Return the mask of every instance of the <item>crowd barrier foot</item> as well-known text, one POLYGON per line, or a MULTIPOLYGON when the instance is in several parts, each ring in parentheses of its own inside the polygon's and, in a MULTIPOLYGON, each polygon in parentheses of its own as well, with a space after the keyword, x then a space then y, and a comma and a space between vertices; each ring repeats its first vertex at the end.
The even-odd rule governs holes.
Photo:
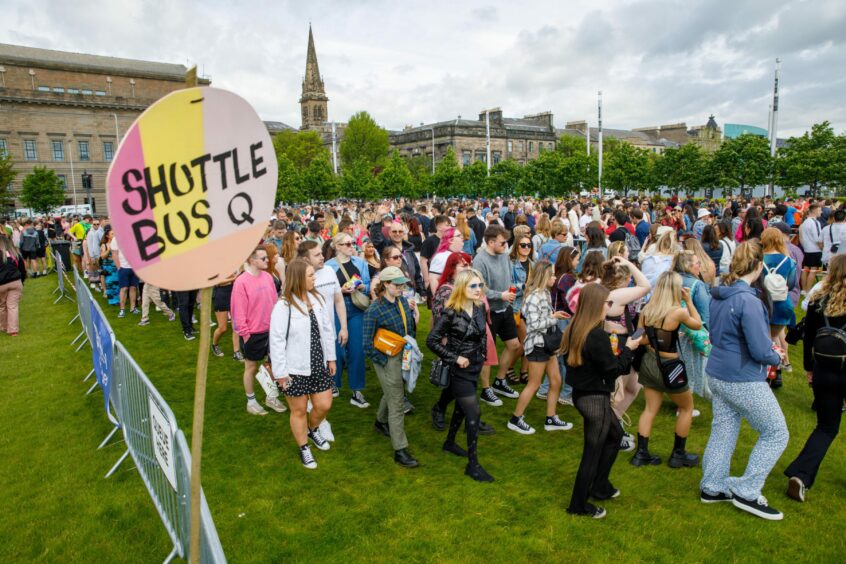
POLYGON ((105 438, 98 446, 98 450, 102 449, 109 441, 115 434, 119 429, 120 431, 120 426, 116 424, 113 428, 105 438))
POLYGON ((85 332, 84 327, 83 330, 81 332, 70 344, 72 346, 77 343, 77 341, 85 335, 85 332))
POLYGON ((123 454, 103 478, 108 479, 112 475, 129 455, 129 448, 123 454))
POLYGON ((89 395, 97 388, 98 384, 95 379, 95 381, 85 394, 86 396, 89 395))
POLYGON ((163 562, 163 564, 168 564, 174 560, 174 559, 178 554, 178 550, 176 546, 174 546, 174 547, 163 562))
POLYGON ((88 339, 87 337, 81 341, 79 345, 75 350, 75 352, 79 352, 84 346, 88 341, 88 339))
POLYGON ((95 372, 95 371, 96 370, 92 369, 83 380, 82 382, 86 382, 95 372))
POLYGON ((55 294, 57 292, 61 291, 61 288, 57 286, 58 287, 54 289, 52 293, 51 291, 51 296, 55 294))
POLYGON ((80 318, 79 314, 77 313, 68 324, 68 326, 72 325, 74 322, 80 318))

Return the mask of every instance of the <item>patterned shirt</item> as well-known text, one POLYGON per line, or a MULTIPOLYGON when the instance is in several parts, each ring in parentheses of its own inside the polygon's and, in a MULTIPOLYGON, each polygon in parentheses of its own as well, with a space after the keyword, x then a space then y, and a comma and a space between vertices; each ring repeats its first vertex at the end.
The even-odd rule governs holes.
POLYGON ((543 336, 549 328, 557 324, 558 320, 554 316, 549 291, 534 291, 526 297, 522 310, 522 314, 526 324, 527 335, 523 346, 526 354, 530 354, 536 347, 543 347, 544 342, 543 336))
POLYGON ((363 335, 363 341, 366 355, 375 363, 383 366, 387 363, 388 357, 373 346, 373 339, 377 329, 382 328, 400 335, 409 335, 416 338, 416 328, 413 313, 406 299, 400 295, 393 304, 384 298, 373 301, 364 314, 363 335), (405 329, 399 307, 402 307, 406 317, 407 331, 405 329))

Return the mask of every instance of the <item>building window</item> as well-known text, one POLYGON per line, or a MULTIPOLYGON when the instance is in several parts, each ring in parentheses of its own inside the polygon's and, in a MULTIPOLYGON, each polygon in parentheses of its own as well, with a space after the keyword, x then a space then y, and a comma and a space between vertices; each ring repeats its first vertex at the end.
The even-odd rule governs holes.
POLYGON ((8 156, 6 141, 5 139, 0 139, 0 158, 8 156))
POLYGON ((463 151, 462 155, 463 165, 467 166, 468 165, 470 164, 471 160, 471 152, 469 151, 463 151))
POLYGON ((477 161, 486 162, 486 152, 482 151, 477 151, 475 155, 476 162, 477 161))
POLYGON ((492 155, 492 162, 494 165, 500 162, 501 158, 501 154, 499 151, 495 151, 492 155))
POLYGON ((521 139, 519 142, 518 140, 518 151, 521 152, 524 150, 524 143, 521 139))
POLYGON ((64 161, 64 145, 63 141, 52 141, 53 161, 64 161))
POLYGON ((41 85, 37 87, 37 88, 38 91, 47 92, 51 91, 49 86, 45 86, 41 85))
POLYGON ((512 140, 508 140, 507 145, 507 149, 510 154, 513 150, 513 142, 512 140))
POLYGON ((79 94, 79 89, 75 88, 68 88, 67 91, 67 93, 72 94, 79 94))
POLYGON ((550 150, 553 150, 555 147, 555 143, 550 141, 548 145, 550 150))
POLYGON ((55 93, 64 93, 65 91, 66 90, 62 87, 53 87, 52 90, 55 93))
POLYGON ((90 159, 89 150, 89 146, 87 141, 78 141, 79 155, 79 161, 89 161, 90 159))
POLYGON ((529 141, 528 144, 528 152, 531 153, 534 151, 534 145, 532 141, 529 141))
POLYGON ((113 158, 113 142, 103 142, 103 150, 104 160, 107 162, 111 162, 113 158))
POLYGON ((37 160, 37 155, 36 144, 35 140, 24 140, 24 154, 25 160, 32 161, 37 160))
POLYGON ((57 175, 57 176, 61 183, 62 189, 63 191, 67 191, 67 185, 66 176, 64 175, 57 175))
POLYGON ((97 90, 96 92, 95 90, 95 95, 98 96, 106 96, 106 92, 105 91, 97 90))

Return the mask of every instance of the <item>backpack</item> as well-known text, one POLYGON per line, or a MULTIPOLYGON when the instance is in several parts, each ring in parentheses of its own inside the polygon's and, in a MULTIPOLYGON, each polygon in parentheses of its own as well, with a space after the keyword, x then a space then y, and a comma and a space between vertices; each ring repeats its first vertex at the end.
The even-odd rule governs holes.
POLYGON ((834 368, 842 372, 846 367, 846 324, 838 328, 831 326, 828 317, 823 314, 827 304, 827 300, 823 300, 820 305, 820 311, 823 316, 825 326, 819 329, 814 339, 813 346, 813 354, 815 362, 827 366, 834 368))
POLYGON ((639 253, 642 247, 639 241, 636 236, 632 235, 628 230, 626 230, 625 239, 625 244, 629 252, 629 260, 633 262, 637 261, 639 253))
POLYGON ((764 264, 766 275, 763 284, 767 290, 773 302, 780 302, 787 299, 789 292, 786 279, 776 271, 791 257, 786 256, 775 268, 771 269, 764 264))
POLYGON ((734 246, 724 239, 721 239, 720 242, 723 252, 719 265, 720 269, 720 273, 725 273, 729 271, 735 248, 734 246))
POLYGON ((545 250, 542 248, 540 249, 538 259, 539 261, 544 260, 548 262, 555 263, 554 256, 557 260, 557 255, 560 250, 562 245, 556 241, 556 245, 552 246, 553 245, 548 246, 545 250))
POLYGON ((39 247, 38 234, 33 230, 30 234, 28 231, 24 231, 21 236, 20 243, 20 247, 21 251, 30 252, 35 252, 39 247))

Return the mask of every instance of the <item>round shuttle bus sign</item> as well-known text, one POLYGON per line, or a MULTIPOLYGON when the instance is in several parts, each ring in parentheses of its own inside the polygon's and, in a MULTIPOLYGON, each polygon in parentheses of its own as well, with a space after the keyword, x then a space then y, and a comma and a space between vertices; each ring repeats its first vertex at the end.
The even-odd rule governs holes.
POLYGON ((107 200, 111 223, 121 251, 138 276, 146 282, 164 289, 180 291, 213 286, 236 270, 261 240, 274 204, 277 181, 277 162, 271 139, 265 126, 252 107, 242 98, 228 91, 207 87, 196 87, 174 92, 160 99, 139 116, 125 135, 110 167, 107 180, 107 200))

